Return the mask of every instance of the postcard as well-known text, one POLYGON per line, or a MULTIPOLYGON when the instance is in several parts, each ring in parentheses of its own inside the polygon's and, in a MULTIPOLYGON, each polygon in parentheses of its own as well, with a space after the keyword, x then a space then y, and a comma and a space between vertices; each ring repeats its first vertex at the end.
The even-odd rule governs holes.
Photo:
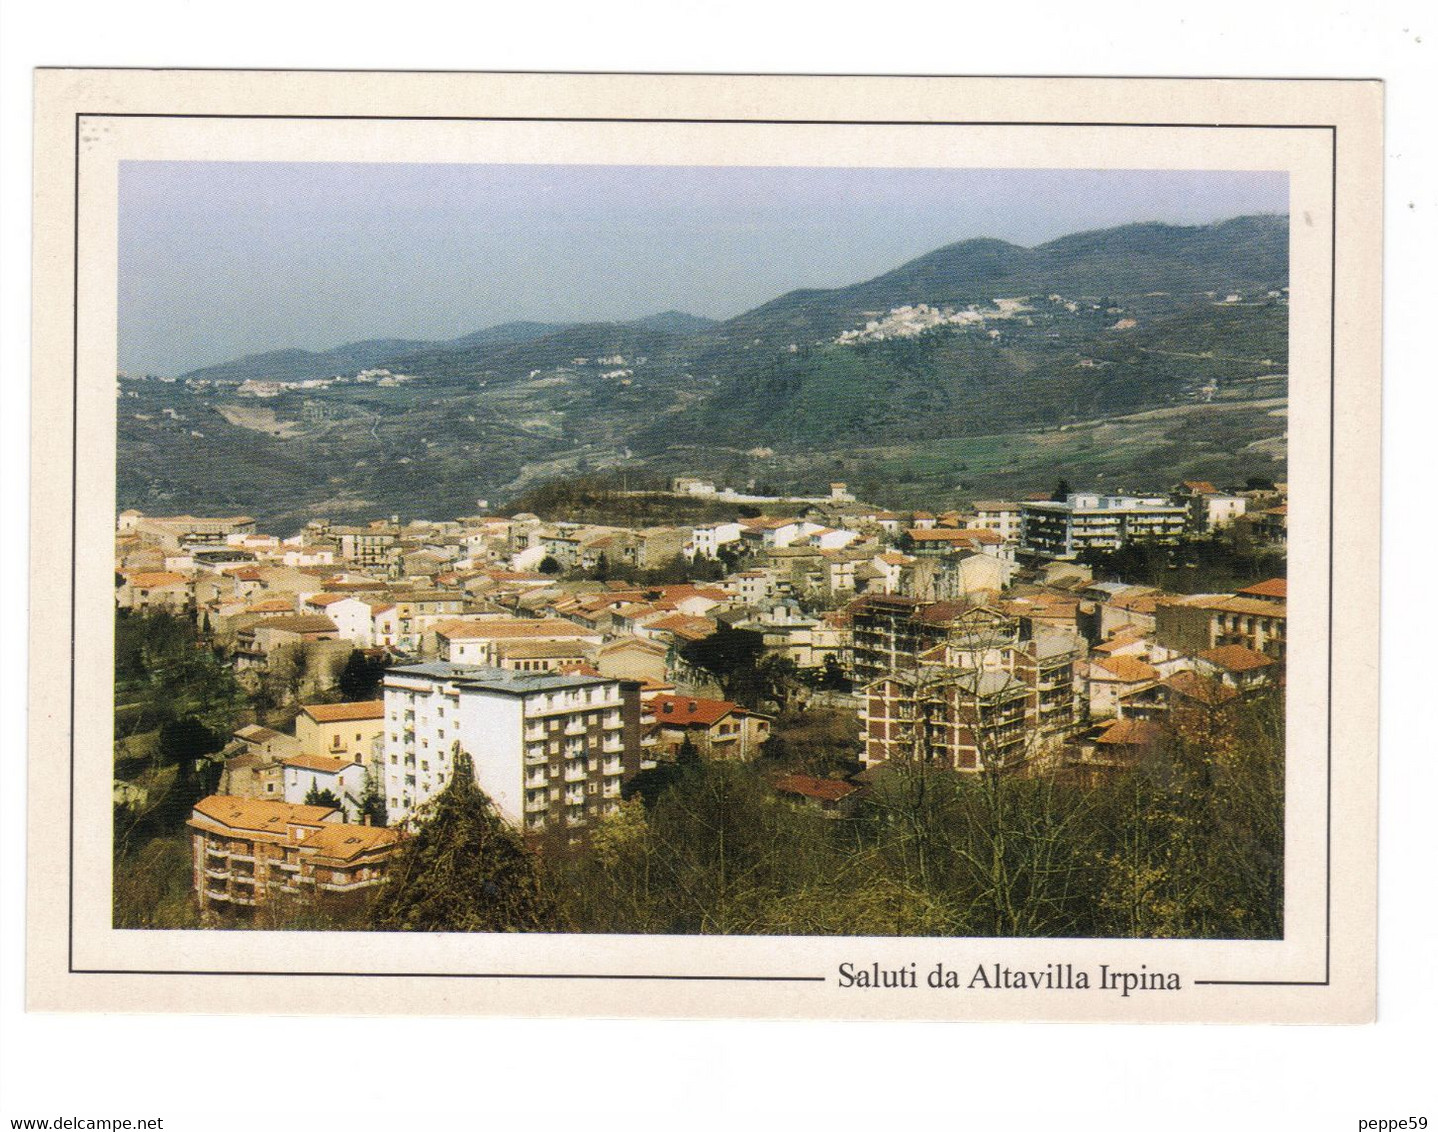
POLYGON ((1374 1017, 1382 86, 1373 82, 45 70, 37 75, 27 1002, 35 1010, 361 1013, 1354 1023, 1374 1017))

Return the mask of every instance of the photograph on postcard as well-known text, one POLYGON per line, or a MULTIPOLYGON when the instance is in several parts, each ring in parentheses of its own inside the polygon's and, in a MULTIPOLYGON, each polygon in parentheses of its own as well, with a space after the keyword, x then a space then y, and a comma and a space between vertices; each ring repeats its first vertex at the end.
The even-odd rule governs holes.
POLYGON ((1282 939, 1288 265, 1287 177, 1282 172, 170 163, 121 164, 116 634, 115 926, 728 933, 1282 939))
MULTIPOLYGON (((956 1006, 853 1003, 869 991, 1098 992, 1106 1004, 1267 987, 1329 987, 1334 967, 1334 765, 1367 787, 1367 732, 1334 762, 1335 564, 1339 461, 1371 459, 1370 436, 1337 415, 1337 132, 1328 125, 1070 121, 656 119, 633 115, 75 114, 75 388, 75 655, 97 695, 72 722, 70 971, 441 975, 468 954, 476 979, 722 979, 816 984, 817 1012, 951 1014, 956 1006)), ((1374 569, 1361 547, 1348 548, 1350 579, 1374 569)), ((1361 816, 1365 787, 1337 800, 1361 816)))

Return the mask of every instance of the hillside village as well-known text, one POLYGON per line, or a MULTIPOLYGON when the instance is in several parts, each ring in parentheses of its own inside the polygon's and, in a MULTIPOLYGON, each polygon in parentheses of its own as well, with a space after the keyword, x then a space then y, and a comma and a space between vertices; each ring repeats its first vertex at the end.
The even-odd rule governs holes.
POLYGON ((167 778, 144 753, 144 724, 117 722, 116 825, 178 801, 189 841, 191 898, 203 925, 232 925, 284 900, 342 904, 380 886, 457 772, 468 769, 503 821, 545 861, 580 860, 644 787, 685 762, 750 765, 773 801, 841 822, 857 814, 895 769, 922 765, 961 775, 996 774, 1093 790, 1139 765, 1147 752, 1185 729, 1219 726, 1247 701, 1284 684, 1286 485, 1261 483, 1230 489, 1191 480, 1151 494, 1061 490, 1032 500, 978 500, 961 509, 896 513, 856 499, 843 483, 799 500, 740 494, 691 475, 670 484, 676 509, 720 499, 755 502, 752 517, 693 525, 621 527, 526 513, 344 526, 317 519, 289 537, 261 531, 250 517, 118 515, 115 598, 121 627, 178 621, 237 693, 230 731, 190 748, 167 778), (1223 592, 1193 592, 1198 552, 1232 556, 1223 592))

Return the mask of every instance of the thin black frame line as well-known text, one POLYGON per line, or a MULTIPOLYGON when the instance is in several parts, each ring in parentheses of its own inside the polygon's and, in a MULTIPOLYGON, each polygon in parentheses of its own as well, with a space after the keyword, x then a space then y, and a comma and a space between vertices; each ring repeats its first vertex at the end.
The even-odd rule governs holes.
POLYGON ((575 980, 730 982, 827 982, 827 976, 714 975, 710 974, 649 974, 482 972, 266 971, 221 970, 158 970, 92 969, 72 969, 71 974, 233 977, 268 976, 315 978, 411 978, 575 980))
MULTIPOLYGON (((80 124, 82 118, 152 118, 326 120, 554 122, 584 122, 714 124, 886 126, 1022 126, 1238 129, 1327 129, 1330 133, 1331 163, 1329 506, 1328 639, 1328 671, 1325 832, 1325 969, 1323 981, 1243 980, 1192 980, 1192 985, 1269 986, 1329 986, 1331 974, 1332 715, 1334 498, 1336 372, 1337 124, 1220 123, 863 121, 774 119, 588 118, 447 116, 203 114, 146 112, 76 112, 74 116, 74 212, 72 302, 72 491, 71 536, 70 825, 68 971, 73 974, 105 974, 290 975, 294 972, 174 972, 76 969, 74 965, 74 787, 75 645, 77 637, 77 609, 75 548, 77 544, 78 369, 78 327, 80 124)), ((715 980, 738 981, 827 981, 824 976, 773 977, 761 976, 645 976, 586 974, 544 975, 435 975, 361 972, 333 974, 355 977, 444 977, 715 980)))
POLYGON ((630 124, 706 124, 871 127, 1066 127, 1167 129, 1286 130, 1320 130, 1333 128, 1325 123, 1165 122, 1004 120, 938 120, 742 118, 477 115, 281 114, 198 112, 79 112, 78 116, 100 118, 227 120, 358 121, 410 122, 419 121, 452 122, 630 124))
POLYGON ((74 972, 75 836, 76 761, 75 756, 76 688, 76 657, 78 634, 77 593, 78 522, 78 410, 79 274, 81 134, 80 129, 81 115, 76 114, 73 143, 74 165, 72 215, 72 417, 70 549, 70 673, 68 701, 70 751, 68 813, 69 817, 69 867, 67 871, 69 922, 67 936, 67 967, 74 972))
POLYGON ((1157 81, 1362 83, 1385 81, 1379 76, 1342 76, 1330 78, 1311 76, 1188 75, 1001 74, 907 73, 881 72, 735 72, 713 71, 543 71, 512 69, 461 70, 453 69, 324 68, 202 67, 167 66, 162 68, 138 65, 119 66, 99 64, 90 66, 72 65, 40 67, 36 70, 51 72, 87 71, 108 72, 255 73, 344 74, 384 75, 395 74, 444 75, 479 77, 492 75, 550 77, 587 76, 613 77, 772 78, 817 78, 985 80, 1001 79, 1036 80, 1153 82, 1157 81))
POLYGON ((1330 200, 1330 290, 1329 419, 1328 550, 1327 647, 1325 845, 1325 896, 1324 975, 1322 981, 1300 982, 1247 980, 1194 980, 1194 985, 1272 986, 1329 986, 1331 982, 1332 856, 1333 678, 1334 654, 1334 585, 1336 470, 1336 325, 1338 193, 1338 126, 1330 125, 1331 165, 1330 200))
POLYGON ((1234 980, 1212 979, 1191 979, 1191 985, 1244 986, 1276 986, 1299 987, 1326 987, 1330 985, 1327 974, 1323 980, 1234 980))

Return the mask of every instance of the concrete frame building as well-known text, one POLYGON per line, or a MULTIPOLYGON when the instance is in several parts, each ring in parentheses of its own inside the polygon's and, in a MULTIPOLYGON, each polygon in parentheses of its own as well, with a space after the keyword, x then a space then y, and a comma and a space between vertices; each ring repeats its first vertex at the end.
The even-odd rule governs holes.
POLYGON ((507 822, 558 847, 574 843, 590 824, 618 807, 623 783, 640 770, 640 706, 638 682, 595 676, 515 671, 469 665, 437 662, 392 668, 385 676, 384 789, 389 820, 396 824, 422 820, 421 807, 445 789, 457 747, 470 755, 476 782, 507 822))
POLYGON ((1097 493, 1072 493, 1062 501, 1028 502, 1022 504, 1022 548, 1030 554, 1045 558, 1070 559, 1087 550, 1113 551, 1132 541, 1175 543, 1183 536, 1189 519, 1188 507, 1172 505, 1165 496, 1106 495, 1097 493))

